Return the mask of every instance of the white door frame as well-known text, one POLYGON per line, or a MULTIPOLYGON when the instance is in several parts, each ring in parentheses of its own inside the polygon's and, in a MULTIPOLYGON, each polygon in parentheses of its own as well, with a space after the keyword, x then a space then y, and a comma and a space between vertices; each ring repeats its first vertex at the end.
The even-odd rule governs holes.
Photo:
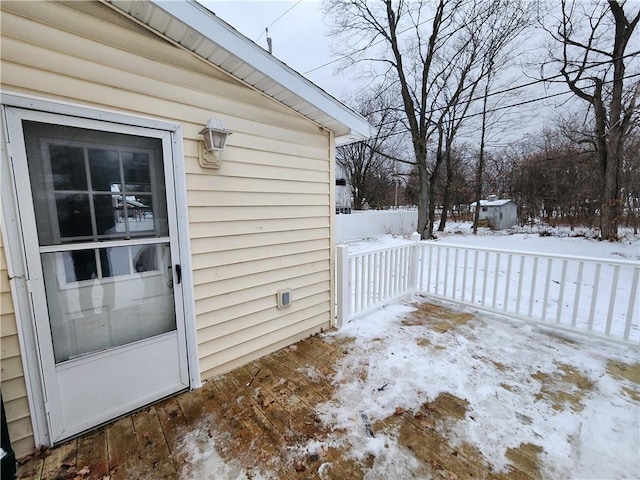
POLYGON ((52 101, 31 96, 0 92, 2 108, 2 129, 0 133, 2 152, 0 171, 2 210, 2 230, 13 299, 27 392, 36 446, 51 444, 46 418, 42 371, 45 364, 37 347, 34 308, 38 308, 31 299, 31 279, 27 270, 26 257, 36 254, 25 249, 24 235, 29 233, 23 230, 17 193, 14 188, 15 175, 13 161, 21 159, 16 155, 17 146, 24 145, 24 138, 12 138, 6 121, 12 107, 75 118, 79 124, 94 121, 106 122, 115 130, 124 133, 131 133, 126 129, 145 128, 164 131, 169 134, 173 159, 173 173, 176 211, 178 223, 177 244, 182 266, 182 303, 181 307, 185 325, 186 349, 190 388, 198 388, 201 384, 197 353, 196 325, 187 210, 187 203, 182 130, 181 125, 151 118, 126 115, 119 112, 91 108, 74 104, 52 101))

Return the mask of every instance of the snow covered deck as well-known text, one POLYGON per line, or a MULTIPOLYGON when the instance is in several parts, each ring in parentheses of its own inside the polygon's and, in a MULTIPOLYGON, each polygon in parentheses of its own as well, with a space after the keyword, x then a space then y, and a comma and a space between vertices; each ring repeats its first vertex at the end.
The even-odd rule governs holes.
POLYGON ((508 322, 418 300, 414 303, 395 305, 345 324, 341 330, 308 339, 209 381, 200 389, 171 398, 27 460, 20 466, 20 479, 256 479, 267 478, 290 479, 491 478, 495 479, 632 478, 640 471, 640 353, 632 347, 546 333, 524 323, 508 322))

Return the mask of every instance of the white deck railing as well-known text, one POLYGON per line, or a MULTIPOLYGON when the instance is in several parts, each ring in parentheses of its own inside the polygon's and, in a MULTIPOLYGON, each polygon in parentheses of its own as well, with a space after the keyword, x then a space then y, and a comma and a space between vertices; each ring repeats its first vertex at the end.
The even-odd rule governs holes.
POLYGON ((634 344, 640 343, 640 297, 638 293, 640 266, 638 262, 500 250, 415 241, 411 244, 349 255, 347 246, 338 246, 338 325, 415 292, 558 329, 573 331, 601 338, 634 344))

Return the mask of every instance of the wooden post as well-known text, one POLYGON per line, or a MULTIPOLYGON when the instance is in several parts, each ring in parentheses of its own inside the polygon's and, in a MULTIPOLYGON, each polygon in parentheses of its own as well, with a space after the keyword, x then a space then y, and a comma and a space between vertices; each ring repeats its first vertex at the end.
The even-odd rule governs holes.
POLYGON ((338 245, 336 249, 336 270, 337 282, 336 287, 337 297, 336 320, 336 327, 339 328, 344 324, 344 322, 349 320, 350 312, 351 293, 349 259, 348 245, 338 245))

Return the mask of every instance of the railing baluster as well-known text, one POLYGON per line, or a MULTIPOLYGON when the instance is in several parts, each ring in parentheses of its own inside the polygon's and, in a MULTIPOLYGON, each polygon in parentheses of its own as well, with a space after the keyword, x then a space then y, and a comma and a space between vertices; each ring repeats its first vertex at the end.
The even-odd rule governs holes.
POLYGON ((478 250, 474 251, 474 264, 473 271, 472 292, 472 296, 471 303, 474 304, 475 302, 476 286, 477 282, 478 264, 478 258, 480 254, 478 250))
POLYGON ((494 276, 493 289, 492 304, 492 308, 495 308, 496 304, 498 289, 498 284, 500 269, 500 253, 496 253, 496 258, 494 276))
POLYGON ((534 258, 532 271, 532 275, 529 302, 528 317, 532 318, 533 308, 535 299, 535 295, 537 276, 538 262, 538 258, 536 255, 534 258))
POLYGON ((403 266, 402 287, 401 292, 403 292, 407 291, 409 277, 408 272, 408 267, 409 259, 408 250, 407 246, 402 248, 403 256, 403 260, 402 264, 403 266))
POLYGON ((511 279, 512 256, 510 253, 508 256, 506 276, 505 292, 504 297, 503 311, 507 311, 508 303, 508 299, 510 287, 511 279))
POLYGON ((400 256, 400 263, 399 261, 400 269, 400 273, 398 294, 400 294, 405 290, 406 276, 406 269, 405 265, 406 261, 406 248, 402 246, 399 250, 400 256))
POLYGON ((395 294, 395 285, 397 273, 396 263, 395 265, 396 250, 394 249, 389 251, 390 271, 390 275, 389 294, 392 298, 395 294))
POLYGON ((411 286, 411 272, 412 250, 413 247, 406 246, 405 249, 405 284, 403 292, 408 292, 411 286))
POLYGON ((543 307, 541 318, 542 322, 546 321, 547 304, 549 296, 549 292, 551 280, 552 264, 552 259, 548 257, 547 264, 547 268, 545 286, 544 292, 543 307))
POLYGON ((396 249, 394 252, 394 278, 393 295, 396 296, 398 295, 400 282, 401 278, 401 274, 399 264, 401 256, 400 251, 396 249))
POLYGON ((481 304, 481 305, 485 306, 486 291, 487 279, 488 275, 489 253, 490 252, 485 252, 484 272, 482 293, 481 304))
POLYGON ((443 294, 446 298, 448 288, 448 284, 449 270, 450 270, 449 266, 450 248, 446 247, 445 248, 445 258, 444 279, 444 289, 443 294))
POLYGON ((628 340, 629 338, 634 309, 636 305, 636 296, 638 289, 638 283, 640 275, 640 267, 635 267, 631 286, 631 290, 630 295, 626 317, 624 332, 623 336, 624 340, 628 340))
POLYGON ((376 281, 376 254, 375 252, 370 255, 369 274, 368 272, 369 278, 369 302, 368 306, 370 306, 376 302, 376 290, 377 286, 376 281))
POLYGON ((360 263, 360 257, 355 257, 353 260, 353 268, 355 275, 353 281, 353 313, 360 311, 360 289, 361 287, 359 261, 360 263))
POLYGON ((452 295, 452 299, 454 299, 454 301, 456 297, 457 275, 458 269, 458 265, 459 249, 455 247, 454 254, 454 269, 453 274, 452 295))
POLYGON ((379 301, 379 253, 375 252, 372 259, 373 262, 372 273, 371 289, 372 293, 372 303, 375 304, 379 301))
POLYGON ((368 260, 369 254, 365 253, 362 257, 362 288, 363 286, 362 295, 362 310, 366 309, 368 305, 368 300, 370 288, 369 287, 368 274, 369 264, 368 260))
POLYGON ((521 300, 523 283, 524 274, 524 270, 525 256, 521 254, 520 259, 520 263, 518 275, 518 286, 517 290, 516 311, 516 315, 519 315, 520 311, 521 300))
POLYGON ((617 264, 614 268, 614 271, 611 289, 611 291, 608 312, 605 333, 606 336, 610 335, 612 322, 614 313, 615 302, 617 294, 617 287, 620 267, 617 264))
POLYGON ((560 324, 561 320, 561 316, 564 299, 565 284, 566 280, 567 267, 568 261, 564 260, 562 264, 562 269, 559 294, 557 311, 556 318, 556 324, 560 324))
POLYGON ((439 245, 437 248, 436 246, 437 252, 436 270, 435 287, 435 294, 438 295, 439 288, 440 268, 441 248, 439 245))
POLYGON ((468 270, 468 254, 469 250, 465 248, 464 253, 463 270, 462 289, 461 296, 461 300, 463 303, 465 299, 468 270))
POLYGON ((594 277, 594 281, 592 289, 592 299, 591 303, 588 324, 588 330, 591 331, 593 330, 593 323, 595 314, 595 310, 597 299, 597 295, 599 284, 600 275, 601 267, 602 263, 597 263, 595 272, 594 277))
POLYGON ((392 272, 391 267, 391 259, 390 261, 391 251, 386 249, 385 254, 385 287, 384 289, 385 297, 390 297, 391 289, 390 290, 392 272))
POLYGON ((354 279, 354 281, 349 285, 348 292, 350 299, 349 309, 347 310, 348 314, 348 318, 343 319, 347 322, 356 311, 356 295, 355 288, 357 288, 355 283, 355 266, 356 258, 349 258, 349 277, 354 279))
POLYGON ((426 292, 429 293, 431 288, 432 282, 431 283, 432 275, 432 267, 433 253, 434 247, 431 245, 428 246, 429 252, 429 256, 427 270, 428 274, 427 275, 427 285, 426 292))
POLYGON ((420 243, 418 248, 419 254, 419 260, 418 281, 417 290, 424 290, 424 276, 425 260, 426 254, 424 244, 420 243))
POLYGON ((571 323, 572 327, 576 327, 578 311, 580 303, 580 298, 583 272, 584 268, 584 261, 580 261, 578 266, 578 270, 576 282, 576 286, 572 317, 572 321, 571 323))

